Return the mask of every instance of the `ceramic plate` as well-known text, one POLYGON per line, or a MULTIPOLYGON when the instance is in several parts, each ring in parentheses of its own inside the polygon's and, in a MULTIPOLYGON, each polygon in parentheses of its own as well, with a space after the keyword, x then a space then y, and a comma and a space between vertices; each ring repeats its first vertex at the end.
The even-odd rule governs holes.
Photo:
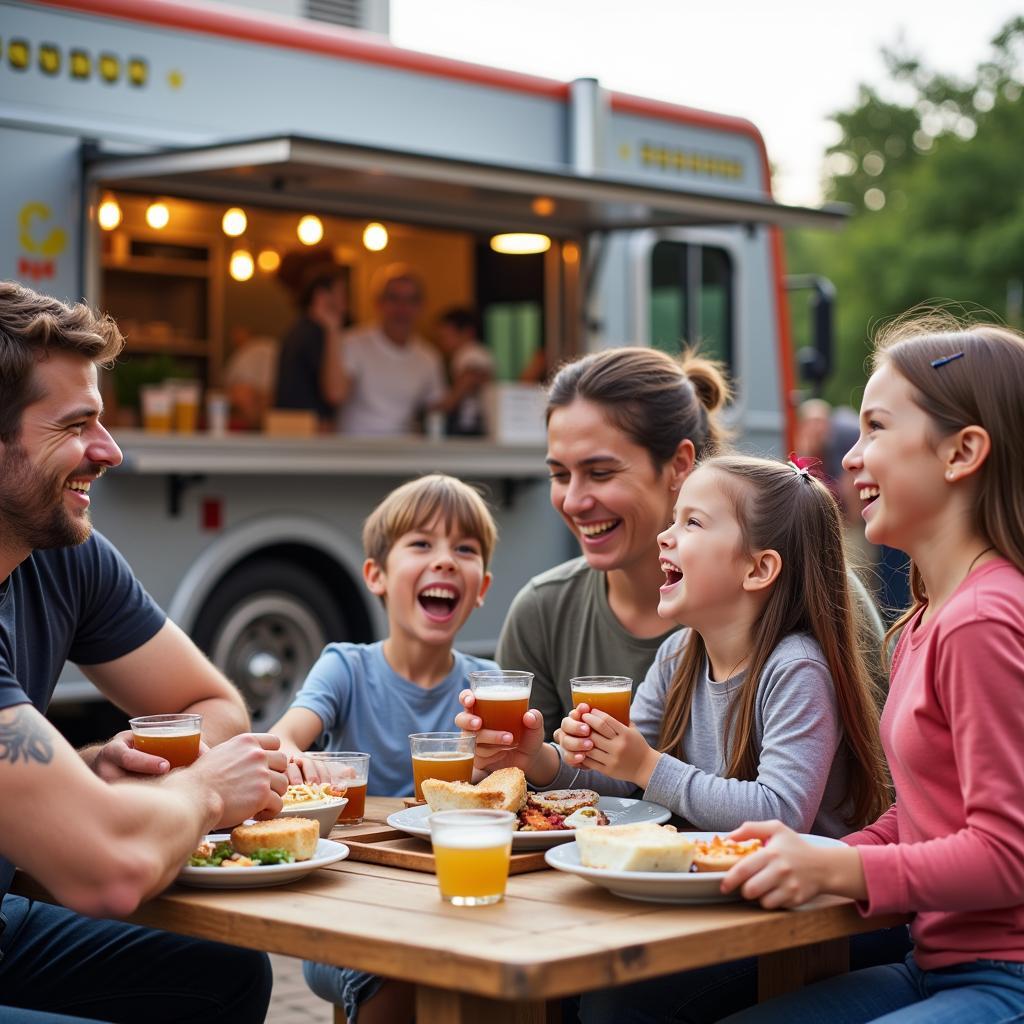
MULTIPOLYGON (((724 902, 741 899, 738 892, 723 895, 719 888, 725 872, 624 872, 583 866, 580 862, 578 846, 574 843, 547 850, 545 861, 553 868, 575 874, 622 897, 649 902, 685 904, 724 902)), ((839 840, 806 834, 801 837, 815 846, 844 846, 839 840)), ((682 832, 678 834, 697 840, 709 840, 722 832, 682 832)))
MULTIPOLYGON (((175 880, 183 885, 208 888, 255 888, 284 884, 299 879, 324 866, 345 859, 349 854, 349 849, 345 844, 319 838, 314 857, 309 860, 287 864, 232 868, 184 866, 175 880)), ((215 843, 231 839, 229 834, 213 834, 205 836, 204 840, 215 843)))
MULTIPOLYGON (((665 808, 649 801, 614 797, 601 797, 598 805, 613 825, 642 822, 664 823, 670 819, 671 813, 665 808)), ((406 833, 430 840, 428 820, 431 812, 427 805, 419 805, 391 814, 387 820, 389 825, 406 833)), ((518 851, 543 849, 568 842, 574 838, 574 830, 567 829, 545 832, 517 832, 513 834, 513 850, 518 851)))

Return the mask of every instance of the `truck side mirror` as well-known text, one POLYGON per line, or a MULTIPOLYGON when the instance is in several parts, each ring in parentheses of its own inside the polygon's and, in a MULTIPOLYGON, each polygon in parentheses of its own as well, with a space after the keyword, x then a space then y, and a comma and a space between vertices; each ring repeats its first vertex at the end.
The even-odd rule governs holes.
POLYGON ((794 275, 786 278, 786 286, 788 291, 810 291, 809 308, 811 323, 811 345, 802 347, 797 354, 801 375, 812 383, 812 389, 815 396, 820 396, 823 384, 832 371, 834 363, 834 331, 835 287, 829 279, 819 275, 794 275))

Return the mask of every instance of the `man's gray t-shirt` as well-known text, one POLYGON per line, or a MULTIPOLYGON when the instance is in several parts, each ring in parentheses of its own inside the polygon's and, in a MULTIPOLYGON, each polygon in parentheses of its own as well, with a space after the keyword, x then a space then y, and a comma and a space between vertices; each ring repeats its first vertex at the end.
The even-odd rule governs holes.
POLYGON ((534 672, 531 707, 543 713, 545 735, 549 740, 573 706, 570 678, 583 675, 623 675, 634 680, 634 690, 646 674, 664 641, 680 627, 667 621, 665 633, 652 638, 638 638, 626 630, 613 613, 608 603, 605 574, 590 568, 582 556, 555 567, 527 582, 511 604, 497 647, 496 660, 505 669, 534 672))
MULTIPOLYGON (((779 819, 795 830, 839 838, 854 829, 844 819, 849 755, 843 737, 832 679, 822 651, 808 634, 792 634, 784 638, 770 656, 758 681, 754 721, 758 768, 755 780, 723 778, 730 758, 724 730, 729 709, 745 682, 745 673, 719 683, 709 678, 706 658, 695 688, 689 723, 678 755, 662 754, 643 797, 668 808, 698 830, 728 831, 749 820, 779 819)), ((692 634, 687 628, 669 637, 659 650, 653 665, 634 696, 631 719, 651 746, 657 749, 665 706, 679 653, 692 634)), ((608 795, 629 795, 635 788, 630 782, 611 779, 595 771, 579 771, 565 764, 547 788, 586 787, 608 795)))

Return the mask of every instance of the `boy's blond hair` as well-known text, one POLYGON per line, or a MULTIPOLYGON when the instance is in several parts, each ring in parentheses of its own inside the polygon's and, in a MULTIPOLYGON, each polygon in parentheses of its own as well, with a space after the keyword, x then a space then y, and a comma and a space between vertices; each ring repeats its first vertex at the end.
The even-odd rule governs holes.
POLYGON ((439 514, 449 532, 455 526, 467 536, 480 543, 484 569, 488 567, 497 539, 497 528, 489 509, 477 490, 454 477, 443 474, 431 474, 405 483, 388 494, 366 520, 363 530, 363 544, 365 556, 383 567, 392 547, 398 538, 407 533, 428 526, 439 514))

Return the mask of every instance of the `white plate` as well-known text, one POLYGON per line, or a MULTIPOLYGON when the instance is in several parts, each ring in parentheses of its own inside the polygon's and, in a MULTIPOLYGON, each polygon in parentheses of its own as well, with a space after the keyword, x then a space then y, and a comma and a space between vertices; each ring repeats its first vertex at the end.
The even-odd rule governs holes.
MULTIPOLYGON (((719 887, 726 872, 628 872, 582 866, 580 862, 579 849, 575 843, 548 850, 544 857, 549 866, 577 875, 622 897, 649 902, 689 904, 724 902, 742 899, 737 891, 723 896, 719 887)), ((801 837, 813 845, 840 847, 845 845, 838 840, 804 833, 801 837)), ((678 833, 695 840, 708 840, 724 832, 694 832, 678 833)))
MULTIPOLYGON (((345 844, 319 838, 314 857, 309 860, 277 865, 259 865, 251 867, 200 867, 184 866, 175 880, 184 885, 207 888, 256 888, 283 884, 302 878, 317 869, 346 858, 350 851, 345 844)), ((231 839, 229 834, 213 834, 203 837, 206 841, 215 843, 231 839)))
MULTIPOLYGON (((672 813, 662 806, 647 801, 615 797, 601 797, 597 805, 609 819, 610 824, 622 824, 642 822, 664 823, 670 819, 672 813)), ((431 812, 428 805, 419 805, 390 814, 387 820, 388 825, 412 835, 428 839, 430 835, 428 820, 431 812)), ((518 851, 544 849, 573 840, 575 830, 568 829, 543 832, 513 832, 513 850, 518 851)))

